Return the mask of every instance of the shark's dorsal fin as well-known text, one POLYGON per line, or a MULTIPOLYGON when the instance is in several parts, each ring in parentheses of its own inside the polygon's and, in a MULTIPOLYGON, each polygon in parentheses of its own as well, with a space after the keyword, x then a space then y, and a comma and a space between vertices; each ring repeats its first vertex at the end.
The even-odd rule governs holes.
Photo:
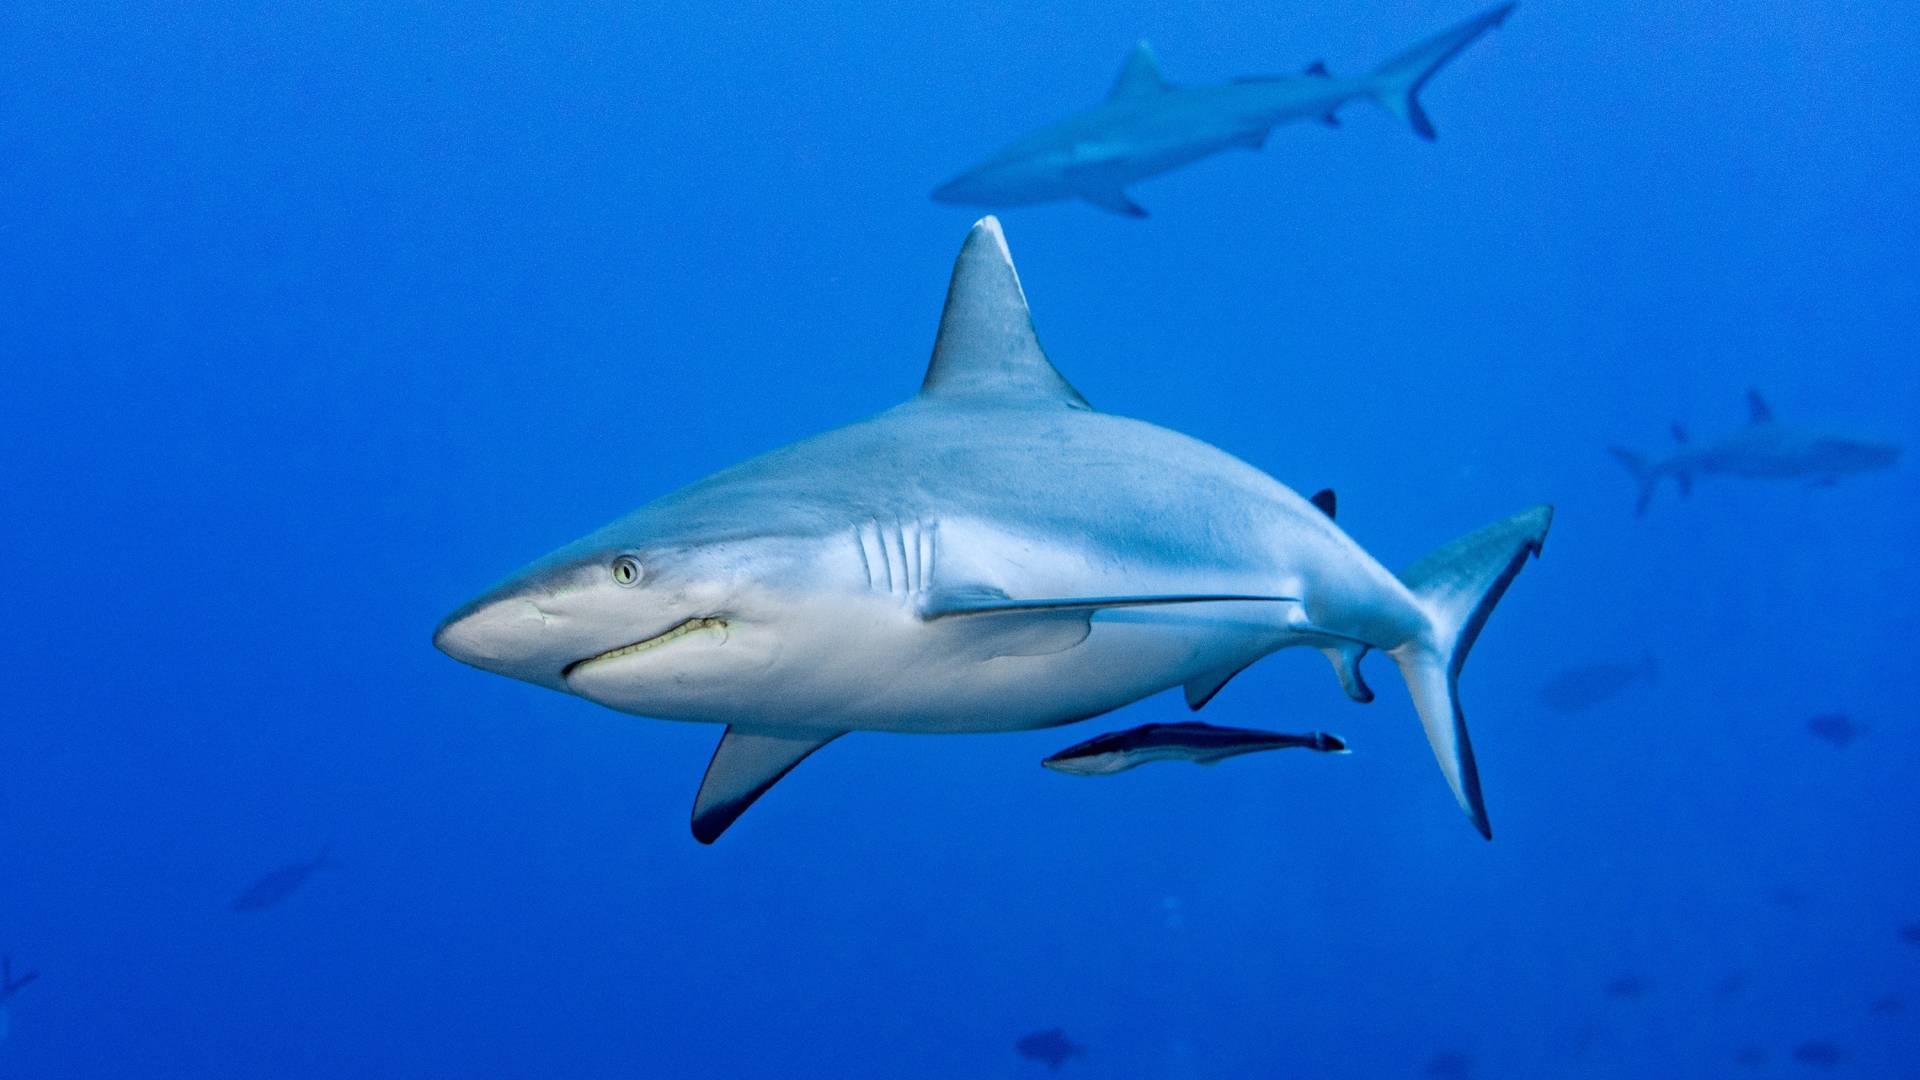
POLYGON ((1757 390, 1750 388, 1747 392, 1747 398, 1749 409, 1749 419, 1751 424, 1763 424, 1772 422, 1774 418, 1771 408, 1757 390))
POLYGON ((1054 369, 1038 342, 1024 293, 997 219, 989 216, 974 224, 955 263, 939 330, 920 394, 930 400, 956 399, 1006 404, 1054 404, 1083 409, 1091 408, 1082 396, 1054 369))
POLYGON ((1139 40, 1131 52, 1117 76, 1108 96, 1109 101, 1125 100, 1150 96, 1165 92, 1168 86, 1160 71, 1157 59, 1147 40, 1139 40))
POLYGON ((842 732, 760 732, 728 727, 715 751, 696 798, 691 821, 693 836, 703 844, 712 844, 758 798, 811 753, 838 737, 842 732))
POLYGON ((1303 70, 1303 76, 1328 79, 1332 77, 1330 72, 1324 60, 1315 60, 1303 70))
POLYGON ((1309 502, 1324 513, 1328 519, 1333 520, 1336 516, 1337 498, 1334 489, 1328 488, 1319 490, 1309 498, 1309 502))

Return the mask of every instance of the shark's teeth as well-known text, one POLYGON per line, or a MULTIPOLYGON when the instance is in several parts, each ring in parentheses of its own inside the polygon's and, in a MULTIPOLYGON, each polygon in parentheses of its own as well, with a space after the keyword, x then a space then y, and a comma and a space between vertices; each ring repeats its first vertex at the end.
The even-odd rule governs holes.
POLYGON ((724 631, 728 624, 722 617, 697 617, 683 622, 658 635, 604 652, 569 665, 566 674, 589 664, 633 655, 657 648, 677 639, 703 630, 716 629, 724 631))

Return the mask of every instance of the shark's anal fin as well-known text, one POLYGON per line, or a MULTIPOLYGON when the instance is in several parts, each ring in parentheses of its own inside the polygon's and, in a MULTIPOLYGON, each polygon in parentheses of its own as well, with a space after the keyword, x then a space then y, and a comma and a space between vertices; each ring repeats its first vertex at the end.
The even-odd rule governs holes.
POLYGON ((842 735, 842 731, 800 732, 747 731, 729 726, 717 746, 696 797, 691 823, 693 836, 702 844, 711 844, 761 796, 809 754, 842 735))
POLYGON ((1334 667, 1344 693, 1353 701, 1364 704, 1374 700, 1375 695, 1362 677, 1359 667, 1360 661, 1368 651, 1368 646, 1356 642, 1337 645, 1328 645, 1321 650, 1334 667))
POLYGON ((1764 424, 1772 422, 1775 418, 1772 409, 1756 389, 1748 389, 1747 394, 1747 401, 1749 409, 1749 420, 1751 424, 1764 424))
POLYGON ((990 215, 974 224, 955 263, 932 356, 920 392, 921 399, 1029 405, 1057 405, 1087 410, 1088 404, 1049 362, 1036 336, 1027 302, 998 221, 990 215))
POLYGON ((1336 518, 1337 498, 1334 489, 1328 488, 1319 490, 1311 496, 1308 501, 1325 514, 1330 521, 1336 518))

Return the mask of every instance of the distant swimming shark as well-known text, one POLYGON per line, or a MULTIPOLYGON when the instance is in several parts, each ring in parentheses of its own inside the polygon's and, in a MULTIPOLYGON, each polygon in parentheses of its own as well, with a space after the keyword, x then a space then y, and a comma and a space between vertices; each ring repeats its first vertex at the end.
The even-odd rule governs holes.
POLYGON ((1259 150, 1273 127, 1307 118, 1336 126, 1338 109, 1356 98, 1374 101, 1408 124, 1422 138, 1432 140, 1436 133, 1417 96, 1440 68, 1486 31, 1504 22, 1514 5, 1509 3, 1491 9, 1405 51, 1365 76, 1338 77, 1318 61, 1298 75, 1253 76, 1218 85, 1178 87, 1164 80, 1150 46, 1142 40, 1125 63, 1104 103, 1039 130, 937 188, 931 198, 940 202, 1000 208, 1078 198, 1106 210, 1137 218, 1147 214, 1125 191, 1128 185, 1232 148, 1259 150))
POLYGON ((1639 486, 1636 513, 1644 517, 1660 479, 1672 476, 1683 497, 1690 495, 1695 473, 1718 474, 1759 479, 1806 480, 1818 485, 1832 485, 1842 476, 1891 468, 1897 463, 1901 447, 1790 427, 1776 422, 1773 411, 1757 391, 1748 390, 1749 422, 1745 428, 1717 442, 1696 445, 1682 426, 1673 424, 1672 433, 1680 448, 1664 461, 1650 462, 1637 453, 1613 446, 1608 451, 1630 471, 1639 486))
POLYGON ((694 804, 694 837, 713 842, 751 803, 809 754, 848 731, 943 733, 1014 731, 1074 723, 1181 684, 1196 709, 1245 666, 1278 649, 1306 645, 1326 652, 1352 698, 1371 699, 1356 667, 1368 650, 1386 651, 1399 666, 1454 795, 1482 832, 1491 835, 1455 680, 1492 607, 1549 528, 1550 508, 1532 508, 1443 547, 1396 578, 1345 535, 1322 508, 1216 448, 1163 428, 1094 410, 1045 357, 998 223, 989 217, 974 225, 956 262, 930 363, 918 395, 894 409, 716 472, 546 556, 448 616, 433 635, 439 649, 464 662, 638 715, 727 725, 694 804))
POLYGON ((1148 724, 1123 731, 1103 734, 1057 752, 1042 761, 1042 765, 1055 771, 1080 776, 1113 775, 1154 761, 1181 760, 1209 766, 1238 755, 1287 748, 1303 748, 1325 753, 1348 753, 1347 747, 1339 737, 1321 732, 1298 735, 1189 722, 1148 724))

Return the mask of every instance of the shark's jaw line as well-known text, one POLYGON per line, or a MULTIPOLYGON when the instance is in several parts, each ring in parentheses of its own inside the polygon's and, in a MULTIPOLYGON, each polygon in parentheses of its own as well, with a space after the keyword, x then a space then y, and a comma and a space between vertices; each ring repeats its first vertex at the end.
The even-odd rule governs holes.
POLYGON ((635 655, 662 647, 673 641, 704 630, 715 629, 724 631, 728 625, 725 619, 717 616, 702 616, 688 619, 659 634, 588 657, 571 662, 560 672, 563 680, 582 668, 595 663, 635 655))

